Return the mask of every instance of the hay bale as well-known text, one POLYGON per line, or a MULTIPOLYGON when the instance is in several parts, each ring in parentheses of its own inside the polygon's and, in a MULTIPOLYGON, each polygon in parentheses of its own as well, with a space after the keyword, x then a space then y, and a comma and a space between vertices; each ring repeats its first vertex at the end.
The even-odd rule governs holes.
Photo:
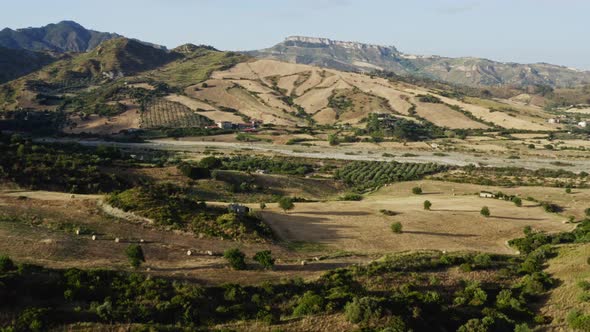
POLYGON ((301 266, 303 266, 307 265, 307 262, 305 261, 301 261, 300 265, 301 263, 301 266))
POLYGON ((92 235, 92 239, 94 242, 97 238, 96 235, 92 235))
POLYGON ((118 243, 120 242, 120 240, 117 236, 117 238, 115 238, 115 242, 118 243))
POLYGON ((206 254, 210 256, 213 256, 213 252, 208 250, 207 252, 206 250, 206 254))
POLYGON ((144 243, 145 242, 144 239, 140 239, 140 243, 144 243))
POLYGON ((80 231, 81 233, 80 229, 76 229, 75 233, 77 234, 75 235, 80 235, 80 231))
POLYGON ((187 250, 186 254, 188 255, 186 256, 191 256, 192 255, 192 251, 191 250, 187 250))

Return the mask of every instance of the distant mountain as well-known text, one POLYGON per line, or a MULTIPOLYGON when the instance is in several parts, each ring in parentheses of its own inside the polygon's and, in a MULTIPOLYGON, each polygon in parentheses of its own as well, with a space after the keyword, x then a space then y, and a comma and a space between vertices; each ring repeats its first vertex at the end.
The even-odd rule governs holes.
MULTIPOLYGON (((33 28, 27 28, 14 30, 7 28, 0 31, 0 46, 13 49, 24 49, 32 51, 72 52, 87 52, 95 48, 103 42, 111 39, 124 37, 118 34, 102 32, 87 29, 78 23, 71 21, 63 21, 56 24, 50 24, 43 27, 33 28)), ((143 43, 158 48, 165 49, 165 47, 153 44, 142 42, 143 43)))
POLYGON ((12 49, 0 47, 0 84, 28 74, 34 71, 38 70, 44 66, 49 64, 56 60, 56 58, 48 53, 36 52, 26 50, 12 49))
POLYGON ((590 83, 590 72, 542 63, 532 64, 503 63, 480 58, 452 58, 436 56, 419 56, 402 53, 393 46, 383 46, 352 42, 337 41, 321 38, 293 36, 270 48, 246 53, 259 58, 274 59, 293 63, 308 64, 342 70, 368 72, 379 70, 390 71, 399 75, 424 77, 456 84, 479 87, 505 85, 519 86, 544 85, 555 87, 563 87, 576 86, 590 83))

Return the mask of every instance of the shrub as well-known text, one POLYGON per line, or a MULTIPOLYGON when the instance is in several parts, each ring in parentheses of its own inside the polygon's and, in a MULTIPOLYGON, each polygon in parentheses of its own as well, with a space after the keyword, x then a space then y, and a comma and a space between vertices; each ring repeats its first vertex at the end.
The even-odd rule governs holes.
POLYGON ((388 216, 393 216, 398 215, 398 213, 394 211, 385 209, 381 209, 380 212, 381 213, 388 216))
POLYGON ((489 208, 486 206, 485 206, 480 210, 480 214, 485 217, 487 218, 488 217, 491 215, 489 208))
POLYGON ((334 146, 339 144, 340 143, 338 137, 334 134, 330 134, 328 137, 328 141, 329 145, 334 146))
POLYGON ((391 227, 392 232, 397 234, 402 233, 402 228, 403 228, 401 223, 399 222, 395 222, 393 223, 392 223, 390 227, 391 227))
POLYGON ((424 210, 430 210, 432 206, 432 204, 429 200, 425 200, 423 204, 424 210))
POLYGON ((5 273, 16 269, 16 267, 12 260, 9 257, 5 256, 0 256, 0 273, 5 273))
POLYGON ((359 194, 353 193, 347 193, 340 197, 340 200, 347 201, 361 201, 363 198, 363 196, 359 194))
POLYGON ((565 191, 567 194, 571 194, 572 193, 572 189, 568 187, 568 188, 565 189, 565 191))
POLYGON ((567 319, 566 318, 568 324, 571 329, 585 331, 590 331, 590 315, 585 315, 579 311, 577 310, 573 310, 568 314, 567 319))
POLYGON ((272 269, 274 266, 275 260, 276 259, 272 258, 271 251, 269 250, 265 250, 263 251, 258 252, 254 255, 253 259, 260 264, 266 269, 272 269))
POLYGON ((344 308, 345 316, 347 320, 353 323, 366 323, 372 319, 376 319, 380 318, 381 314, 381 309, 379 305, 378 301, 373 298, 369 297, 364 297, 360 298, 356 297, 352 301, 347 303, 344 308))
POLYGON ((205 168, 212 170, 215 169, 220 168, 222 165, 222 161, 219 159, 213 156, 209 156, 204 158, 199 161, 199 166, 205 168))
POLYGON ((421 195, 423 193, 422 188, 418 187, 414 187, 413 189, 412 187, 412 193, 416 195, 421 195))
POLYGON ((294 207, 293 199, 289 197, 282 197, 279 201, 278 203, 280 208, 284 210, 286 212, 293 209, 294 207))
POLYGON ((512 200, 512 201, 517 207, 521 207, 522 205, 522 199, 518 197, 514 197, 512 200))
POLYGON ((259 204, 261 210, 264 210, 266 208, 266 204, 263 202, 261 202, 260 205, 259 204))
POLYGON ((492 262, 491 256, 490 255, 481 253, 481 254, 476 255, 473 260, 474 264, 479 268, 486 268, 491 266, 492 262))
POLYGON ((196 167, 185 163, 182 164, 178 166, 178 168, 181 172, 184 175, 194 180, 199 179, 204 179, 209 178, 211 177, 211 173, 209 169, 208 168, 200 167, 196 167))
POLYGON ((242 270, 246 269, 245 256, 246 255, 239 250, 240 249, 235 248, 233 249, 229 249, 224 252, 224 257, 228 262, 231 267, 236 270, 242 270))
POLYGON ((137 268, 141 265, 141 263, 145 262, 145 259, 143 251, 141 246, 136 244, 130 244, 126 249, 126 254, 130 264, 132 267, 137 268))
POLYGON ((324 308, 324 299, 320 296, 311 291, 306 291, 303 295, 298 301, 296 306, 293 311, 293 316, 300 316, 316 314, 320 313, 324 308))
POLYGON ((588 217, 590 217, 590 208, 586 208, 584 211, 585 215, 588 217))

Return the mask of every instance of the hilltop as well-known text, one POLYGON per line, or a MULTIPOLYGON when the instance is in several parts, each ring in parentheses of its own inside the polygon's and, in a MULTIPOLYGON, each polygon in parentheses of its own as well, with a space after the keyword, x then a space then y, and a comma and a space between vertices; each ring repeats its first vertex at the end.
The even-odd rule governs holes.
POLYGON ((581 71, 561 66, 542 63, 530 64, 505 63, 479 58, 468 57, 456 58, 437 56, 423 56, 406 54, 391 46, 374 45, 355 42, 336 41, 324 38, 293 36, 270 48, 248 53, 259 58, 272 59, 294 63, 316 65, 341 70, 367 72, 372 72, 377 70, 388 71, 404 76, 417 76, 462 85, 480 87, 506 85, 521 87, 535 85, 545 85, 555 87, 566 87, 582 85, 590 82, 590 72, 581 71))

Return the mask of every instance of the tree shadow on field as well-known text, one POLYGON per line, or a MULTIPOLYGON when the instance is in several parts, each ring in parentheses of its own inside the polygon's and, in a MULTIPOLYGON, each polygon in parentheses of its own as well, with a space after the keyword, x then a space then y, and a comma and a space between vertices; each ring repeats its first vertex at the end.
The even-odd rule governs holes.
POLYGON ((488 218, 502 219, 507 220, 527 221, 543 221, 546 219, 540 218, 518 218, 514 217, 496 216, 493 215, 488 218))
POLYGON ((326 212, 306 211, 297 211, 298 214, 313 215, 322 215, 331 216, 329 215, 338 216, 363 216, 370 215, 372 214, 368 212, 356 211, 345 211, 337 212, 339 211, 330 212, 326 212))
POLYGON ((420 195, 439 195, 444 194, 443 192, 424 192, 420 195))
MULTIPOLYGON (((308 216, 302 214, 313 214, 316 212, 308 212, 298 211, 295 213, 283 214, 275 212, 263 212, 263 219, 272 229, 275 234, 282 240, 288 242, 295 242, 299 241, 308 242, 323 242, 327 240, 333 241, 341 239, 350 238, 349 236, 343 236, 340 231, 354 227, 343 224, 335 224, 332 222, 337 222, 338 218, 331 219, 326 217, 319 217, 322 215, 330 216, 349 215, 351 214, 325 213, 315 213, 320 216, 308 216)), ((367 212, 362 214, 355 214, 361 217, 368 214, 367 212)))
POLYGON ((467 210, 449 209, 432 209, 431 207, 430 211, 448 212, 456 212, 473 213, 478 213, 481 211, 479 210, 467 210))
POLYGON ((417 231, 408 231, 404 230, 403 233, 411 234, 426 235, 440 236, 447 237, 458 237, 465 238, 472 237, 476 237, 479 235, 473 234, 465 234, 445 233, 437 232, 417 231))
POLYGON ((352 263, 331 263, 313 262, 309 262, 305 265, 296 264, 284 265, 275 265, 274 270, 277 271, 301 271, 312 272, 333 270, 339 268, 344 268, 354 264, 352 263))

